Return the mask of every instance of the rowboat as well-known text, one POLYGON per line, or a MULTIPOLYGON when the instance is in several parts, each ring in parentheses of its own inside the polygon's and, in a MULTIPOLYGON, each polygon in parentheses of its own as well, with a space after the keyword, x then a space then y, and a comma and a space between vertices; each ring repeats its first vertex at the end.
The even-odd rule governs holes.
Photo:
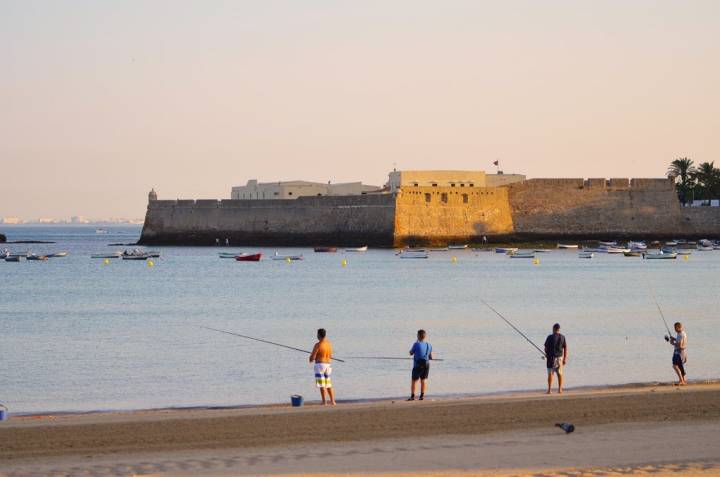
POLYGON ((706 246, 698 244, 696 248, 699 251, 713 251, 715 247, 711 246, 706 246))
POLYGON ((38 255, 32 254, 26 257, 26 259, 30 261, 46 261, 48 260, 48 256, 42 255, 38 255))
POLYGON ((670 246, 673 247, 678 245, 678 242, 676 241, 670 241, 665 243, 666 246, 670 246))
POLYGON ((608 254, 620 254, 622 253, 629 252, 632 250, 625 248, 608 248, 607 251, 608 254))
POLYGON ((235 257, 236 262, 237 261, 246 261, 257 262, 261 260, 263 254, 262 253, 258 253, 250 254, 244 253, 235 257))
POLYGON ((10 255, 5 257, 5 261, 8 262, 19 262, 24 261, 28 258, 27 257, 23 255, 10 255))
POLYGON ((151 257, 145 254, 137 254, 135 255, 123 255, 122 258, 124 260, 146 260, 151 257))
POLYGON ((91 258, 96 259, 112 259, 119 258, 122 256, 122 252, 113 252, 115 253, 103 254, 95 254, 91 255, 91 258))
POLYGON ((402 259, 428 259, 429 255, 428 251, 423 249, 411 249, 409 250, 404 250, 400 252, 399 257, 402 259))
POLYGON ((496 254, 497 253, 502 253, 504 254, 517 252, 518 250, 518 248, 505 247, 499 247, 495 249, 496 254))
POLYGON ((537 253, 548 253, 552 250, 544 249, 534 249, 534 252, 537 253))
POLYGON ((577 249, 579 246, 575 244, 562 244, 558 243, 557 246, 558 249, 577 249))
POLYGON ((676 259, 678 254, 676 253, 665 253, 659 252, 661 253, 643 253, 642 255, 644 259, 676 259))
POLYGON ((581 251, 578 254, 578 258, 585 259, 590 259, 594 258, 594 254, 593 252, 581 251))
POLYGON ((295 261, 304 260, 304 258, 302 254, 298 255, 281 255, 277 252, 276 251, 272 258, 274 260, 283 260, 288 261, 286 260, 295 261))
POLYGON ((692 252, 691 250, 683 249, 679 249, 681 250, 676 250, 675 254, 676 253, 681 256, 687 256, 692 254, 692 252))
POLYGON ((449 247, 442 247, 440 248, 431 248, 430 251, 433 252, 444 252, 449 251, 449 247))
POLYGON ((69 252, 63 251, 59 252, 53 253, 47 255, 48 258, 56 258, 65 257, 69 254, 67 253, 69 252))
POLYGON ((599 245, 603 246, 614 247, 618 245, 616 241, 611 242, 603 241, 599 241, 599 245))
POLYGON ((516 252, 508 254, 510 258, 535 258, 535 255, 533 251, 518 251, 520 252, 516 252))
POLYGON ((469 245, 465 244, 449 244, 447 248, 452 250, 455 249, 467 249, 469 245))
POLYGON ((333 253, 337 252, 337 247, 315 247, 313 252, 320 253, 333 253))
POLYGON ((346 247, 345 252, 365 252, 368 250, 368 246, 365 246, 361 247, 351 248, 347 248, 346 247))
POLYGON ((233 259, 239 255, 243 254, 243 252, 218 252, 218 254, 219 258, 224 259, 233 259))
POLYGON ((638 251, 625 251, 627 252, 623 252, 625 257, 640 257, 642 256, 642 252, 638 251))
POLYGON ((648 249, 646 244, 642 242, 637 242, 631 241, 627 243, 627 248, 633 250, 633 249, 638 250, 644 250, 648 249))

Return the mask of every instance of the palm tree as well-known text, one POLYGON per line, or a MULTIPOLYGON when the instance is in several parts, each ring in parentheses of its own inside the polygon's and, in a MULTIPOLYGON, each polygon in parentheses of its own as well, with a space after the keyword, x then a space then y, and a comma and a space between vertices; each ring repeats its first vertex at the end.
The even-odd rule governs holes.
POLYGON ((720 169, 714 167, 714 162, 705 162, 700 164, 693 175, 698 184, 702 189, 702 197, 709 202, 720 192, 720 169))
POLYGON ((686 157, 682 158, 678 158, 671 162, 667 172, 667 176, 675 181, 678 194, 683 206, 687 203, 687 199, 695 185, 695 179, 694 177, 696 170, 693 165, 693 161, 686 157))

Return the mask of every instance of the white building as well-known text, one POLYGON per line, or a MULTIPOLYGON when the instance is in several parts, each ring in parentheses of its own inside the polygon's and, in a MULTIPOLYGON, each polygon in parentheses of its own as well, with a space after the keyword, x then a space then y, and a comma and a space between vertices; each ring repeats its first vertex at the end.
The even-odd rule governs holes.
POLYGON ((380 191, 379 186, 365 185, 359 182, 333 184, 302 181, 293 181, 260 183, 256 180, 249 180, 245 186, 236 186, 231 189, 231 199, 240 200, 285 199, 293 199, 304 196, 330 196, 359 195, 367 193, 380 191))
POLYGON ((393 170, 389 175, 387 187, 392 193, 401 188, 424 187, 447 187, 470 188, 498 187, 512 183, 524 181, 526 176, 518 174, 487 174, 483 171, 453 170, 405 170, 401 171, 393 170))

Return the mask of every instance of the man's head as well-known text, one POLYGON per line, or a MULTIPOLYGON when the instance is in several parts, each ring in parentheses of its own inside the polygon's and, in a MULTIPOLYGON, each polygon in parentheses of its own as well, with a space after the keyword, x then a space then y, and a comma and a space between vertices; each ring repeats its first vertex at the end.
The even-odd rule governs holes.
POLYGON ((553 333, 559 333, 560 331, 560 325, 559 323, 555 323, 553 326, 553 333))
POLYGON ((426 335, 426 331, 422 329, 420 329, 419 331, 418 329, 417 336, 418 340, 421 341, 425 339, 426 335))
POLYGON ((317 338, 320 340, 325 338, 326 336, 326 330, 322 328, 321 328, 317 330, 317 338))
POLYGON ((676 332, 680 332, 683 330, 683 326, 681 322, 678 322, 674 323, 674 328, 676 332))

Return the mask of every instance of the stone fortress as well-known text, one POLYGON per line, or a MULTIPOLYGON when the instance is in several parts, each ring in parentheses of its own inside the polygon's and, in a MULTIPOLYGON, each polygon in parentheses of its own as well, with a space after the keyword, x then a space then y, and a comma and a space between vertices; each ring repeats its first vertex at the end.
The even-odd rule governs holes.
MULTIPOLYGON (((407 245, 442 245, 450 243, 479 243, 484 235, 493 241, 552 240, 654 239, 720 237, 720 207, 681 207, 671 181, 665 178, 649 179, 530 179, 514 174, 487 174, 482 171, 392 171, 383 189, 352 182, 335 191, 319 188, 328 184, 293 181, 289 183, 266 183, 266 197, 237 198, 237 194, 249 194, 251 189, 233 188, 232 198, 224 200, 159 200, 152 190, 140 243, 162 245, 215 245, 217 239, 236 245, 312 246, 319 245, 392 247, 407 245)), ((246 187, 261 186, 251 180, 246 187)))

